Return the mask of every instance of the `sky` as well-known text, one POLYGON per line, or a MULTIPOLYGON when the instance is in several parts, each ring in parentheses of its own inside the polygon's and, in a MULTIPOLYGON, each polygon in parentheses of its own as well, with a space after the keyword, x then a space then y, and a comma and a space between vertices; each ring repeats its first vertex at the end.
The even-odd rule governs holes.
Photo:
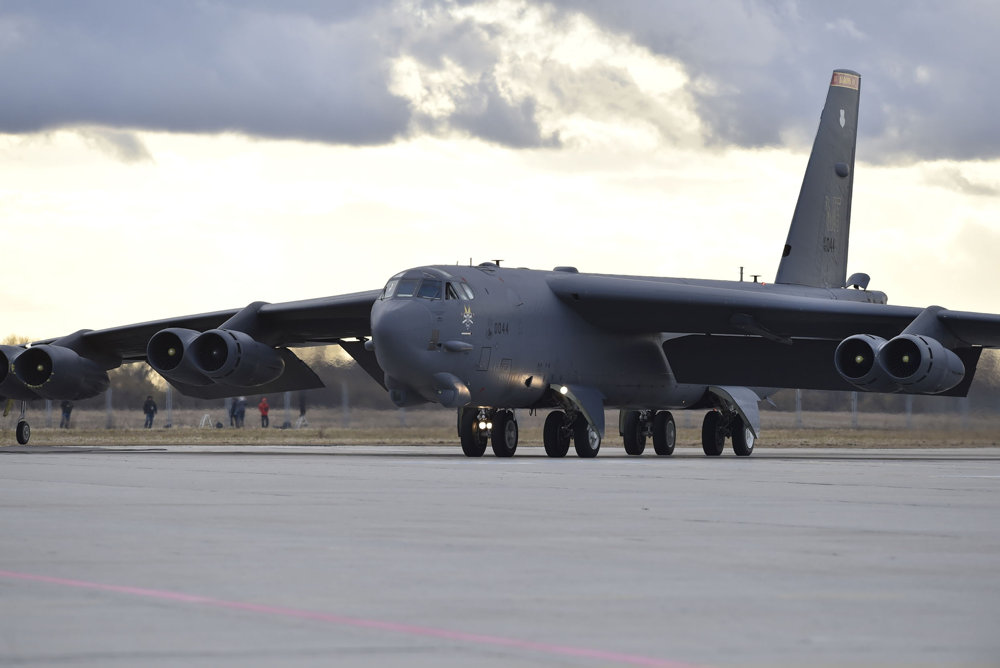
POLYGON ((738 279, 740 269, 773 280, 832 70, 846 67, 863 75, 848 273, 867 272, 892 303, 1000 313, 997 273, 1000 254, 1000 93, 994 69, 1000 60, 1000 5, 993 2, 630 1, 560 0, 552 2, 284 1, 177 0, 172 2, 0 0, 0 223, 4 238, 1 333, 39 338, 177 315, 380 288, 390 275, 412 266, 488 261, 541 269, 567 264, 591 272, 738 279))

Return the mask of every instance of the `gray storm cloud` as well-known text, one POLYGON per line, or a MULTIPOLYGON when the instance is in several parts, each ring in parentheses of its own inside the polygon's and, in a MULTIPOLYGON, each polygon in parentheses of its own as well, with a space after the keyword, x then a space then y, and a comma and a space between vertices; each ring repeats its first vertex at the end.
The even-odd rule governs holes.
POLYGON ((599 0, 555 0, 564 12, 583 12, 608 29, 622 32, 654 52, 681 60, 690 75, 699 113, 717 142, 747 146, 776 145, 790 129, 809 137, 815 128, 818 77, 840 66, 862 73, 861 141, 867 146, 866 159, 904 160, 915 158, 994 158, 1000 155, 1000 131, 994 119, 1000 93, 993 83, 997 58, 996 35, 1000 34, 1000 5, 969 0, 950 2, 871 2, 867 0, 842 0, 832 3, 755 0, 725 3, 672 0, 642 0, 610 4, 599 0))
MULTIPOLYGON (((417 132, 461 132, 513 147, 554 145, 559 138, 541 128, 536 102, 561 86, 552 77, 536 82, 548 90, 512 97, 500 63, 509 49, 505 31, 464 11, 476 3, 442 2, 205 2, 5 2, 0 9, 0 132, 21 134, 77 125, 203 133, 227 132, 344 144, 382 144, 417 132), (455 65, 471 76, 453 90, 447 111, 430 118, 393 86, 393 62, 405 57, 431 68, 455 65)), ((748 1, 699 3, 662 0, 609 3, 594 0, 558 0, 549 5, 553 33, 561 21, 582 13, 602 28, 681 64, 689 78, 688 90, 710 143, 765 147, 812 135, 828 72, 837 67, 856 69, 864 75, 861 131, 867 159, 990 158, 1000 156, 1000 133, 994 119, 998 98, 991 71, 1000 27, 1000 6, 987 3, 875 3, 852 0, 830 3, 748 1)), ((566 98, 563 113, 581 113, 574 98, 566 98)), ((573 87, 587 86, 576 71, 573 87)))

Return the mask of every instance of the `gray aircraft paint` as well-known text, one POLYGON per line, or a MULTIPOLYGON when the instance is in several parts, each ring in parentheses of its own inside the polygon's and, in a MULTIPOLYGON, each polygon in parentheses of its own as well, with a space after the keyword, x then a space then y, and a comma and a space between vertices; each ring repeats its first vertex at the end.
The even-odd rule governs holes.
POLYGON ((106 388, 106 370, 131 361, 147 361, 181 392, 208 398, 316 387, 320 379, 289 349, 298 346, 339 344, 380 384, 399 407, 431 401, 456 410, 463 450, 476 457, 491 437, 496 454, 509 457, 517 443, 513 409, 552 409, 553 432, 546 431, 546 451, 554 457, 572 434, 580 456, 596 455, 595 434, 604 434, 604 408, 622 408, 619 428, 622 434, 664 436, 655 426, 673 425, 665 409, 710 409, 702 429, 706 454, 719 454, 717 438, 731 438, 738 454, 749 454, 760 426, 756 402, 778 388, 891 391, 966 396, 983 347, 1000 347, 1000 315, 887 305, 885 293, 867 289, 867 275, 846 276, 860 77, 850 70, 835 70, 774 283, 590 274, 566 267, 543 271, 486 265, 417 267, 394 275, 383 290, 227 310, 73 334, 32 344, 40 350, 0 345, 0 395, 14 399, 83 397, 106 388), (500 437, 488 426, 493 418, 506 429, 500 437), (254 378, 254 386, 234 384, 233 378, 254 378))
POLYGON ((829 288, 845 287, 857 131, 860 90, 860 75, 850 70, 835 70, 808 163, 775 282, 829 288))

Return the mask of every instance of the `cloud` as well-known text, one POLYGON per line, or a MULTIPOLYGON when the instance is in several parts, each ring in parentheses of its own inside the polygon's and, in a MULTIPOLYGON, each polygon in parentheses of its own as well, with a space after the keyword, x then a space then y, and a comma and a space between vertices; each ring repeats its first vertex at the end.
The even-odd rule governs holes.
POLYGON ((966 195, 989 197, 1000 197, 1000 185, 988 183, 982 181, 970 179, 963 171, 956 167, 943 167, 932 171, 925 176, 925 181, 930 184, 948 189, 966 195))
POLYGON ((82 127, 76 131, 88 144, 118 160, 127 163, 133 163, 154 160, 142 140, 135 133, 99 127, 90 128, 82 127))
POLYGON ((994 158, 1000 156, 1000 138, 993 112, 1000 104, 1000 88, 994 86, 995 35, 1000 34, 1000 5, 967 1, 943 4, 924 2, 899 4, 846 0, 835 3, 753 0, 724 3, 693 3, 671 0, 607 3, 596 0, 556 0, 564 12, 584 12, 602 26, 628 36, 655 53, 680 60, 691 78, 690 88, 713 141, 750 147, 780 144, 787 135, 811 139, 824 84, 833 68, 845 67, 862 73, 861 141, 866 160, 906 161, 922 158, 994 158))
POLYGON ((861 154, 868 160, 904 162, 927 158, 988 159, 1000 156, 1000 136, 993 117, 1000 100, 990 59, 1000 27, 1000 6, 964 0, 946 4, 917 2, 901 6, 857 0, 818 4, 785 0, 732 0, 728 2, 555 0, 545 4, 505 0, 470 2, 455 0, 291 1, 179 0, 165 4, 107 0, 79 3, 9 1, 0 9, 0 91, 0 132, 26 133, 77 125, 203 133, 237 132, 249 135, 357 145, 385 144, 415 134, 456 132, 515 147, 553 146, 573 135, 568 125, 645 124, 668 142, 697 140, 721 146, 757 147, 809 143, 830 71, 842 66, 862 73, 861 154), (635 71, 636 62, 654 63, 671 83, 670 63, 681 82, 662 91, 635 71))
POLYGON ((7 24, 15 25, 19 40, 6 40, 0 82, 5 99, 0 115, 0 131, 22 133, 76 125, 103 126, 204 133, 235 131, 258 136, 359 144, 385 143, 405 131, 409 115, 407 102, 386 90, 387 56, 392 50, 388 35, 377 31, 387 9, 377 3, 333 13, 304 2, 276 10, 267 5, 214 2, 138 3, 125 2, 43 3, 5 4, 7 24))

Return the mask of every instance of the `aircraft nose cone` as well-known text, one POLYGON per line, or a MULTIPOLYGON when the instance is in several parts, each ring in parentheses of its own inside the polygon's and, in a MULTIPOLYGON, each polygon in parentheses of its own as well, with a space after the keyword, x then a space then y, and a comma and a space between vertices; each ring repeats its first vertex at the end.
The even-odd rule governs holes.
POLYGON ((432 327, 432 315, 427 306, 415 300, 392 300, 378 303, 372 312, 372 336, 376 358, 386 374, 398 380, 418 385, 421 381, 421 360, 427 353, 432 327))

